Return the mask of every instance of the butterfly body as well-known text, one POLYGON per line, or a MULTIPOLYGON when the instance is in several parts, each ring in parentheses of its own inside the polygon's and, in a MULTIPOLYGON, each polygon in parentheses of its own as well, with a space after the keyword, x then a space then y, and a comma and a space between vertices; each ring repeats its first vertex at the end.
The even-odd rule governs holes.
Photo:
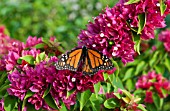
POLYGON ((62 55, 61 57, 55 65, 56 65, 56 69, 61 70, 66 70, 77 71, 77 70, 81 63, 82 65, 83 63, 82 70, 83 74, 88 75, 92 75, 99 71, 100 70, 108 70, 113 68, 113 66, 111 60, 109 58, 98 51, 91 49, 90 49, 85 46, 82 47, 84 48, 77 48, 67 53, 62 55))

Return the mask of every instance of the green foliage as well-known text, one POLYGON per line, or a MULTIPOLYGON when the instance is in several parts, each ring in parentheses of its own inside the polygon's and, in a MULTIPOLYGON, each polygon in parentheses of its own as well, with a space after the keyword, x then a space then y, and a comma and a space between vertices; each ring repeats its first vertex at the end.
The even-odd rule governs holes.
POLYGON ((30 55, 25 55, 27 56, 20 57, 18 61, 23 60, 27 62, 28 64, 33 65, 34 65, 35 58, 34 57, 30 55))
MULTIPOLYGON (((169 54, 164 50, 163 46, 164 45, 160 43, 157 38, 155 39, 147 42, 143 42, 142 40, 141 44, 148 44, 149 47, 141 47, 141 51, 140 49, 141 54, 136 57, 134 61, 135 62, 129 63, 125 66, 127 67, 120 67, 120 80, 121 78, 126 89, 130 90, 128 91, 133 91, 133 94, 141 98, 141 103, 145 98, 145 92, 141 90, 137 89, 139 90, 134 91, 135 89, 135 83, 137 82, 137 78, 141 75, 146 74, 150 71, 151 71, 155 70, 158 74, 162 74, 164 77, 166 74, 166 78, 169 78, 170 76, 170 65, 169 54), (152 46, 156 46, 157 49, 155 50, 156 51, 152 50, 152 46)), ((153 96, 153 104, 144 104, 146 105, 146 109, 150 111, 150 110, 159 111, 165 110, 163 106, 170 103, 168 98, 167 101, 166 101, 160 97, 157 93, 154 93, 153 96)), ((162 91, 164 96, 166 96, 164 95, 169 93, 163 90, 162 91)), ((166 111, 170 110, 167 107, 166 106, 166 111)), ((157 31, 159 31, 158 29, 157 31)))
POLYGON ((3 98, 3 97, 6 93, 7 88, 11 87, 9 85, 9 83, 10 83, 7 77, 7 72, 3 71, 0 71, 0 99, 3 98))
POLYGON ((1 0, 0 7, 0 24, 5 25, 9 31, 11 37, 18 39, 22 41, 25 41, 28 36, 31 35, 31 36, 44 37, 56 36, 58 40, 58 41, 62 42, 62 44, 65 48, 69 50, 76 46, 77 42, 77 37, 80 32, 80 30, 85 28, 85 26, 88 22, 88 20, 92 20, 92 16, 97 16, 98 14, 106 5, 113 6, 118 0, 111 1, 107 0, 90 0, 92 1, 86 0, 50 0, 46 1, 38 0, 1 0))
POLYGON ((109 98, 111 99, 107 99, 104 103, 104 106, 109 109, 115 109, 116 107, 120 107, 120 104, 118 104, 118 100, 114 98, 109 98))
POLYGON ((141 34, 141 32, 143 29, 146 23, 146 14, 144 13, 140 14, 138 16, 139 21, 138 26, 138 30, 137 34, 141 34))
POLYGON ((48 93, 44 98, 45 102, 52 108, 56 109, 60 109, 57 107, 57 103, 56 103, 54 98, 52 97, 50 93, 48 93))
MULTIPOLYGON (((5 25, 8 29, 11 37, 24 41, 29 35, 34 36, 44 36, 43 43, 38 44, 34 47, 38 49, 43 49, 47 45, 53 48, 53 43, 48 41, 46 37, 55 36, 64 48, 68 50, 73 48, 77 43, 77 37, 80 32, 80 29, 83 29, 92 16, 97 16, 100 11, 108 4, 111 6, 118 1, 100 0, 93 0, 89 2, 88 0, 71 0, 73 1, 65 0, 62 1, 58 0, 51 0, 47 1, 35 0, 20 0, 16 1, 8 0, 2 0, 0 5, 1 9, 0 14, 0 24, 5 25)), ((170 109, 169 107, 170 101, 169 97, 164 100, 160 98, 158 94, 153 94, 153 104, 145 104, 147 109, 142 105, 144 98, 146 92, 140 89, 136 90, 135 87, 138 77, 150 71, 154 70, 158 73, 161 73, 164 77, 170 78, 170 57, 168 53, 163 50, 163 45, 156 39, 145 43, 149 45, 149 48, 143 50, 143 47, 141 47, 142 41, 139 36, 145 25, 146 21, 146 14, 141 14, 138 16, 139 22, 139 29, 131 28, 134 32, 133 33, 133 40, 135 44, 134 50, 140 54, 135 59, 135 61, 127 64, 126 67, 120 63, 116 61, 112 61, 117 70, 116 69, 115 73, 110 75, 106 73, 103 74, 104 78, 104 82, 99 82, 96 84, 94 84, 94 94, 89 89, 83 92, 78 94, 76 98, 77 102, 72 108, 71 106, 71 111, 77 110, 92 111, 99 111, 102 103, 104 110, 114 109, 121 106, 118 100, 121 100, 129 105, 134 102, 139 102, 137 108, 143 111, 149 110, 158 111, 162 110, 167 111, 170 109), (105 93, 114 93, 115 98, 106 98, 105 93), (153 51, 151 47, 155 45, 157 47, 157 51, 153 51), (121 89, 124 96, 118 93, 118 89, 121 89), (103 89, 103 94, 99 94, 100 89, 103 89)), ((9 86, 9 81, 7 78, 7 72, 0 72, 0 99, 4 97, 5 105, 5 110, 10 111, 15 110, 16 106, 17 98, 7 95, 6 91, 9 86)), ((52 86, 50 84, 45 91, 43 97, 46 103, 51 107, 58 110, 62 111, 66 111, 68 110, 64 103, 60 100, 61 108, 58 107, 56 102, 49 92, 50 92, 52 86)), ((44 51, 35 57, 28 55, 24 56, 18 59, 17 63, 22 64, 23 60, 32 65, 34 65, 46 59, 44 51)), ((28 98, 34 94, 28 91, 22 103, 22 110, 26 105, 28 108, 28 110, 33 111, 35 110, 33 105, 27 103, 28 98)), ((161 14, 163 14, 166 8, 166 7, 162 0, 160 0, 160 6, 161 14)), ((130 4, 139 2, 141 0, 130 0, 125 4, 130 4)), ((76 92, 74 89, 67 92, 67 98, 72 94, 76 92)), ((167 27, 169 27, 170 21, 170 16, 166 17, 167 23, 167 27)), ((161 89, 161 90, 165 96, 168 92, 161 89)), ((155 31, 155 33, 158 34, 160 30, 155 31)), ((62 52, 66 51, 61 48, 62 52)), ((111 45, 114 43, 108 43, 111 45)), ((125 111, 127 109, 121 109, 125 111)))
POLYGON ((124 4, 127 4, 125 5, 136 3, 140 1, 141 0, 130 0, 124 4))
POLYGON ((11 96, 9 95, 5 97, 4 100, 4 109, 7 111, 12 111, 15 107, 17 99, 15 96, 11 96))
POLYGON ((89 99, 91 95, 92 94, 90 90, 87 90, 83 92, 78 95, 78 100, 80 103, 80 110, 82 110, 84 106, 85 106, 89 99))

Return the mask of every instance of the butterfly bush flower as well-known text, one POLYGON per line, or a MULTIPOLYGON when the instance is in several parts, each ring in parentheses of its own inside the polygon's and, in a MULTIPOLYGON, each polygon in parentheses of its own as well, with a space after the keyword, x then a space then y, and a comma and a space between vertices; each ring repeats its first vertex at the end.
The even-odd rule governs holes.
POLYGON ((109 57, 114 57, 121 58, 123 63, 125 64, 128 62, 133 61, 133 55, 135 54, 134 47, 134 43, 132 40, 132 36, 131 29, 133 28, 137 28, 139 23, 138 15, 141 14, 146 14, 146 23, 140 35, 142 39, 146 40, 154 38, 154 32, 155 28, 165 27, 165 23, 164 21, 165 15, 161 16, 160 12, 160 8, 159 1, 157 0, 142 0, 137 3, 126 5, 123 3, 127 1, 125 0, 121 0, 117 5, 112 8, 107 7, 103 13, 96 17, 94 17, 94 23, 90 22, 89 23, 86 30, 82 30, 80 34, 78 36, 79 40, 78 41, 79 46, 81 46, 85 45, 88 47, 92 48, 92 47, 100 51, 101 51, 109 57))
POLYGON ((170 30, 168 29, 166 30, 161 32, 158 36, 159 36, 159 40, 162 42, 163 42, 165 49, 167 52, 170 52, 170 30))
POLYGON ((158 94, 160 98, 164 98, 168 96, 164 94, 163 95, 163 90, 168 91, 170 90, 170 81, 169 81, 160 74, 156 74, 155 71, 151 71, 153 72, 150 72, 146 75, 142 75, 138 80, 136 84, 136 88, 139 89, 139 88, 144 90, 146 91, 146 95, 144 101, 147 103, 153 103, 153 100, 152 95, 156 93, 158 94))

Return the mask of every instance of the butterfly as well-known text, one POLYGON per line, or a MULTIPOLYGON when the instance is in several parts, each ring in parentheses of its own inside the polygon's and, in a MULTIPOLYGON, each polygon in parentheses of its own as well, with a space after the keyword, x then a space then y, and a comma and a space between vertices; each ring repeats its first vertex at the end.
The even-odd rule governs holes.
POLYGON ((100 70, 108 70, 113 68, 113 66, 111 60, 105 55, 104 55, 101 53, 99 51, 88 48, 85 46, 81 47, 83 48, 77 48, 65 54, 62 54, 60 59, 57 61, 55 65, 57 70, 66 70, 77 71, 82 61, 82 73, 85 75, 93 75, 100 70))

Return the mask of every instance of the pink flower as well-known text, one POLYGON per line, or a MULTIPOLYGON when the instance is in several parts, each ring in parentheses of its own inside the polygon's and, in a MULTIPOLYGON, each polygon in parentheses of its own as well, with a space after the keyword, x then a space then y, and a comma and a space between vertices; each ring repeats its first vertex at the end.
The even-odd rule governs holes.
POLYGON ((52 76, 54 77, 54 82, 53 80, 52 86, 53 86, 51 91, 50 92, 52 96, 53 96, 56 101, 57 105, 60 106, 59 100, 63 100, 69 110, 71 105, 75 104, 76 100, 75 101, 75 96, 76 96, 78 92, 82 92, 88 89, 90 89, 93 93, 94 91, 93 84, 94 84, 100 81, 103 81, 103 77, 101 72, 98 73, 91 77, 89 76, 84 76, 83 77, 82 72, 74 72, 67 70, 59 70, 56 75, 52 76), (72 90, 75 92, 69 96, 69 98, 65 97, 67 96, 67 92, 72 90))
POLYGON ((28 47, 32 47, 40 43, 42 43, 42 38, 40 38, 29 36, 27 39, 25 46, 25 47, 30 48, 28 47))
POLYGON ((9 51, 9 52, 5 59, 6 67, 7 72, 8 71, 12 70, 17 63, 17 59, 18 60, 20 56, 15 52, 9 51))
POLYGON ((148 81, 148 77, 144 75, 143 76, 139 78, 136 84, 136 88, 139 89, 137 88, 148 89, 151 87, 152 83, 148 81))
POLYGON ((146 91, 146 96, 144 100, 146 103, 153 103, 152 92, 150 91, 146 91))
POLYGON ((160 74, 156 74, 155 71, 151 71, 153 72, 148 72, 148 75, 142 75, 138 80, 136 84, 136 88, 138 89, 140 88, 146 90, 146 93, 145 102, 150 103, 152 103, 153 102, 152 97, 152 93, 156 93, 158 94, 160 98, 164 98, 168 95, 167 94, 163 94, 162 89, 168 92, 170 89, 170 82, 160 74))
POLYGON ((167 30, 161 32, 158 36, 159 36, 159 40, 163 42, 165 49, 167 52, 170 52, 170 30, 167 29, 167 30))
POLYGON ((113 8, 109 8, 107 7, 104 13, 94 18, 94 23, 90 22, 89 23, 87 26, 87 30, 82 30, 78 37, 79 39, 78 43, 80 47, 81 46, 86 45, 87 47, 96 49, 100 51, 109 57, 117 57, 122 59, 122 62, 126 64, 128 62, 133 61, 134 48, 134 44, 131 37, 130 28, 127 26, 126 21, 126 20, 122 14, 122 6, 117 6, 113 8))
POLYGON ((5 69, 5 64, 6 66, 4 59, 2 57, 2 61, 0 58, 0 71, 6 70, 5 69))
POLYGON ((142 0, 137 3, 136 3, 128 5, 123 4, 128 0, 121 0, 117 5, 112 8, 110 8, 106 7, 105 11, 101 14, 98 16, 94 18, 94 23, 90 22, 89 23, 86 30, 82 30, 80 34, 78 36, 78 42, 79 46, 81 46, 86 45, 87 47, 96 49, 100 51, 109 57, 120 58, 124 64, 133 61, 133 57, 135 53, 134 48, 134 43, 132 40, 131 28, 138 28, 138 22, 139 24, 138 15, 141 14, 145 14, 146 12, 146 23, 141 33, 141 38, 146 40, 155 38, 154 37, 154 31, 156 28, 165 27, 165 20, 164 22, 165 15, 161 16, 160 9, 159 4, 158 6, 159 1, 157 0, 142 0))
POLYGON ((4 99, 1 99, 0 102, 0 111, 5 111, 4 106, 4 99))
POLYGON ((12 48, 14 43, 16 42, 20 42, 11 38, 5 34, 5 27, 4 26, 0 26, 0 50, 1 48, 0 53, 0 58, 5 55, 8 54, 9 50, 11 50, 11 48, 12 48))

